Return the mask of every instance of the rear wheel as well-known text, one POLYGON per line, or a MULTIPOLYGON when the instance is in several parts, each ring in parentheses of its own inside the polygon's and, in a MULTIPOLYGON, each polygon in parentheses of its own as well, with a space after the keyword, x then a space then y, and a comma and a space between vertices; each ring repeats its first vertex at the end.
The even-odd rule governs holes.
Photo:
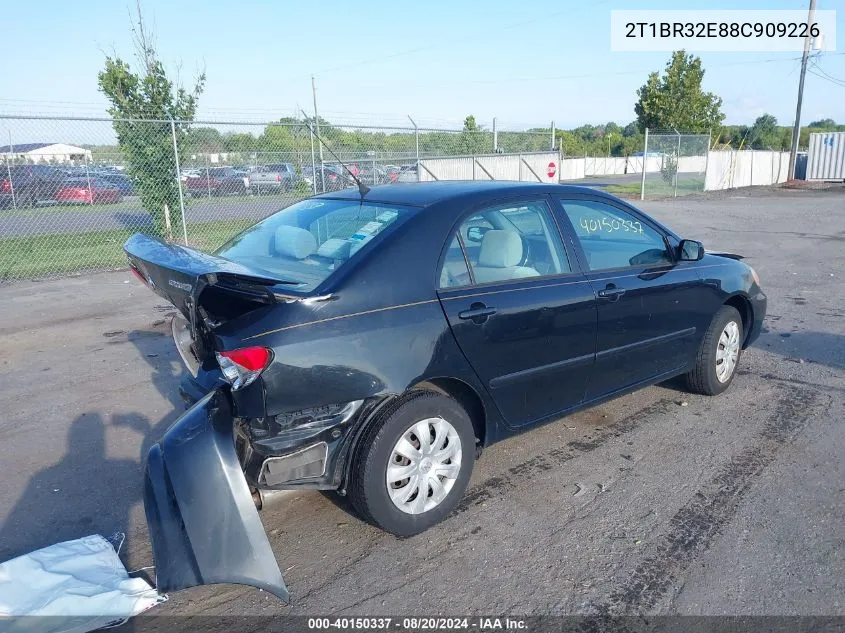
POLYGON ((475 436, 471 421, 461 406, 449 396, 428 391, 413 391, 379 414, 363 437, 352 466, 348 493, 352 505, 363 518, 398 536, 408 536, 419 533, 442 520, 456 507, 466 488, 472 470, 475 451, 475 436))
POLYGON ((686 376, 687 384, 691 391, 705 395, 716 395, 725 391, 733 380, 742 351, 742 343, 744 336, 741 316, 735 308, 725 305, 716 313, 699 347, 694 367, 686 376))

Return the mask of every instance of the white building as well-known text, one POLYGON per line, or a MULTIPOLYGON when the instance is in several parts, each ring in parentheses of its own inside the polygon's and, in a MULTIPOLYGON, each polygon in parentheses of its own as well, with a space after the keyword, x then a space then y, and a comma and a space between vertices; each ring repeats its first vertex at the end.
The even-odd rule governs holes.
POLYGON ((0 162, 5 164, 7 160, 11 163, 80 163, 91 160, 91 151, 80 147, 62 143, 23 143, 19 144, 0 146, 0 162))

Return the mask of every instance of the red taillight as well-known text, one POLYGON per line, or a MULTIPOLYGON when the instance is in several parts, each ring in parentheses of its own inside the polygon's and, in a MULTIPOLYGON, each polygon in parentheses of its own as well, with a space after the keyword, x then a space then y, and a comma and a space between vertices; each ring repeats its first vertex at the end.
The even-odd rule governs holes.
POLYGON ((227 351, 220 352, 220 355, 225 357, 240 365, 250 371, 260 370, 265 368, 270 358, 270 351, 266 348, 257 346, 227 351))
POLYGON ((11 190, 11 182, 9 179, 5 179, 2 183, 2 187, 1 185, 0 188, 4 192, 10 192, 11 190))
POLYGON ((281 182, 281 176, 280 174, 276 174, 276 180, 277 182, 281 182))
POLYGON ((251 384, 269 364, 272 358, 271 351, 267 348, 257 346, 215 353, 224 377, 231 383, 233 389, 236 390, 251 384))

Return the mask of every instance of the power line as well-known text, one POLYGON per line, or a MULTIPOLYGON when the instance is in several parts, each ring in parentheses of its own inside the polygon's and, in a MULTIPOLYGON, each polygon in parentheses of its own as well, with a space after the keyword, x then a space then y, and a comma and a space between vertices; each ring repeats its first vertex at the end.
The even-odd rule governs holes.
MULTIPOLYGON (((571 7, 565 10, 545 15, 543 17, 484 30, 450 40, 441 41, 425 46, 367 59, 313 72, 312 75, 320 75, 361 66, 436 49, 449 45, 471 40, 497 33, 538 23, 547 23, 550 19, 564 15, 570 16, 585 7, 581 4, 577 7, 571 7)), ((610 1, 608 0, 601 0, 589 6, 593 9, 610 1)))
MULTIPOLYGON (((641 75, 651 72, 651 70, 632 70, 628 71, 605 72, 565 75, 530 77, 506 79, 474 80, 463 80, 441 84, 424 86, 428 88, 450 87, 457 85, 476 85, 485 84, 494 85, 514 83, 526 83, 540 81, 547 81, 606 77, 633 75, 641 75)), ((786 57, 757 60, 750 60, 735 62, 728 62, 720 64, 709 64, 707 68, 718 68, 735 66, 752 65, 766 63, 774 63, 791 62, 802 59, 798 57, 786 57)), ((368 85, 364 88, 383 88, 384 84, 368 85)), ((838 55, 845 53, 834 53, 838 55)))
POLYGON ((806 71, 815 76, 841 87, 845 87, 845 82, 828 77, 817 72, 811 68, 806 71))

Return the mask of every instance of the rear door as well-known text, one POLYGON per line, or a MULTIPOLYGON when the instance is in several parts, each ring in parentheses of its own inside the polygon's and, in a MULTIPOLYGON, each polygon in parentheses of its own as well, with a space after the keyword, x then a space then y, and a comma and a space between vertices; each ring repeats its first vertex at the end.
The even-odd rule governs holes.
POLYGON ((582 402, 594 360, 596 328, 596 307, 592 287, 564 247, 546 196, 514 200, 469 211, 460 221, 443 256, 439 278, 439 298, 457 342, 477 374, 488 389, 509 426, 520 426, 545 419, 582 402))
POLYGON ((595 371, 587 393, 588 401, 636 384, 674 373, 688 366, 693 359, 698 342, 708 324, 702 321, 703 311, 699 309, 709 292, 697 272, 694 262, 677 261, 663 230, 647 218, 621 203, 617 205, 605 199, 573 195, 569 197, 557 197, 559 219, 569 232, 579 260, 597 296, 598 324, 595 371))

